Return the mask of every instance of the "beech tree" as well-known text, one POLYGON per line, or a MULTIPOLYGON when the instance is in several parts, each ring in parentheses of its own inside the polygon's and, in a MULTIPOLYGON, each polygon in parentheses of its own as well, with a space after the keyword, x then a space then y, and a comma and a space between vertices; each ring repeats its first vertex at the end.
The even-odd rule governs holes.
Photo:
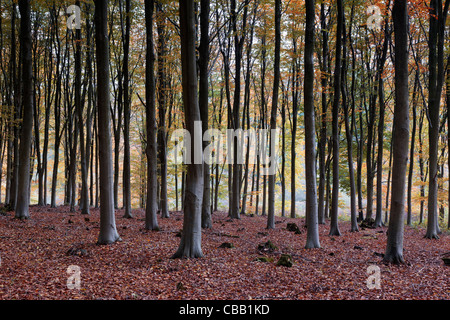
MULTIPOLYGON (((272 131, 276 129, 276 118, 277 114, 279 90, 280 76, 280 58, 281 36, 281 28, 280 24, 281 16, 281 0, 275 0, 275 50, 274 73, 273 88, 272 101, 272 105, 270 121, 270 145, 272 145, 272 142, 275 138, 272 131)), ((267 228, 271 229, 275 228, 275 174, 271 174, 268 178, 268 213, 267 228)), ((271 152, 275 152, 272 149, 271 152)))
POLYGON ((194 137, 196 131, 195 126, 195 122, 201 121, 197 90, 197 75, 196 54, 195 45, 196 41, 195 20, 194 0, 180 1, 179 8, 181 44, 182 84, 183 99, 186 129, 193 137, 191 141, 192 150, 191 155, 192 158, 187 165, 184 207, 183 206, 184 215, 183 228, 180 243, 178 249, 172 257, 175 258, 195 258, 204 256, 201 249, 201 216, 203 193, 203 164, 198 164, 193 161, 195 153, 201 152, 201 144, 197 146, 197 140, 202 140, 194 137))
POLYGON ((395 100, 393 130, 393 152, 392 175, 392 188, 388 235, 384 261, 395 264, 404 263, 403 254, 403 232, 404 228, 406 167, 408 159, 409 139, 409 102, 408 79, 408 12, 406 0, 394 0, 392 16, 394 23, 395 45, 395 100))
POLYGON ((438 153, 440 122, 439 118, 441 94, 444 81, 444 49, 445 23, 450 2, 449 0, 445 1, 445 8, 442 7, 442 0, 430 0, 430 14, 429 19, 430 23, 428 44, 429 50, 429 58, 428 62, 429 70, 429 94, 428 99, 429 127, 429 175, 428 198, 428 218, 427 229, 425 237, 438 239, 439 228, 437 203, 438 193, 438 153))
POLYGON ((146 127, 147 133, 146 146, 147 168, 147 192, 145 228, 149 230, 158 230, 157 209, 157 140, 156 108, 155 103, 155 89, 154 66, 155 61, 153 37, 153 22, 154 0, 145 1, 146 40, 146 65, 145 78, 146 102, 145 106, 146 116, 146 127))
MULTIPOLYGON (((201 35, 200 40, 198 65, 199 69, 199 106, 201 114, 202 126, 202 131, 205 132, 208 128, 208 114, 209 116, 208 110, 209 106, 208 101, 208 93, 209 95, 208 84, 209 78, 208 73, 210 49, 209 42, 209 24, 210 2, 209 0, 202 0, 200 3, 200 27, 201 35)), ((210 175, 210 166, 204 162, 204 186, 202 204, 202 228, 212 228, 211 213, 211 198, 210 175)), ((204 141, 203 147, 207 147, 207 142, 204 141)))
POLYGON ((32 138, 33 118, 34 109, 33 104, 33 89, 32 50, 31 25, 31 15, 30 0, 19 0, 19 8, 21 16, 20 29, 20 35, 21 57, 22 66, 21 81, 23 86, 22 97, 22 102, 23 118, 21 127, 20 146, 19 154, 18 181, 17 197, 15 211, 15 217, 21 219, 25 219, 29 218, 30 188, 30 154, 32 138))
POLYGON ((341 49, 344 15, 344 9, 342 0, 337 0, 336 4, 337 8, 337 20, 336 43, 336 49, 334 81, 334 93, 332 113, 332 130, 333 152, 333 186, 332 191, 331 214, 331 224, 329 234, 332 235, 340 235, 338 223, 339 182, 339 109, 340 102, 341 78, 341 49))
POLYGON ((320 248, 318 225, 318 218, 316 190, 316 186, 315 141, 315 125, 314 102, 314 36, 315 4, 315 0, 306 0, 306 17, 305 40, 305 64, 304 87, 304 101, 305 123, 305 160, 306 182, 306 207, 307 233, 306 248, 320 248))
POLYGON ((99 157, 100 177, 99 181, 100 187, 100 232, 98 238, 98 244, 110 244, 120 239, 115 223, 115 208, 113 178, 112 149, 110 126, 111 122, 110 105, 110 88, 109 65, 109 40, 107 26, 108 0, 100 0, 95 2, 95 29, 97 73, 97 101, 98 123, 98 135, 99 157))

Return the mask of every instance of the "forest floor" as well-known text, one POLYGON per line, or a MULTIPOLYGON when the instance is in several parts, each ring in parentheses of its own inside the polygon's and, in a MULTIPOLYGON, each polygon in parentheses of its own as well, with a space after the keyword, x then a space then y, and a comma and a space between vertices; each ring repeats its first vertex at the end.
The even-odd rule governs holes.
POLYGON ((305 249, 306 230, 303 219, 276 217, 276 229, 266 230, 266 217, 254 216, 242 216, 240 220, 231 220, 222 212, 213 213, 213 228, 202 232, 202 249, 205 257, 197 259, 169 259, 178 247, 180 239, 177 235, 182 228, 183 218, 181 212, 173 212, 168 219, 159 219, 160 231, 145 231, 144 226, 144 210, 133 210, 134 219, 122 219, 123 211, 117 209, 116 218, 117 228, 122 240, 111 245, 96 245, 99 228, 99 211, 93 208, 89 216, 69 212, 69 207, 31 207, 31 219, 24 221, 14 219, 13 211, 0 216, 0 299, 210 299, 440 299, 450 299, 450 266, 444 266, 441 255, 450 251, 450 234, 444 232, 439 240, 424 240, 425 229, 421 227, 405 227, 404 254, 406 264, 398 266, 383 264, 381 255, 385 249, 387 228, 367 229, 351 234, 349 222, 340 222, 341 236, 328 237, 329 225, 320 225, 321 249, 305 249), (67 284, 71 282, 69 266, 79 266, 80 288, 69 289, 67 284), (374 270, 367 268, 374 265, 380 268, 380 288, 370 288, 374 270), (282 253, 292 255, 293 267, 278 266, 277 262, 282 253), (257 247, 269 240, 277 247, 273 252, 257 247), (286 227, 290 221, 300 226, 301 234, 288 231, 286 227), (232 249, 219 247, 225 242, 233 243, 232 249), (260 257, 267 257, 266 262, 255 260, 260 257))

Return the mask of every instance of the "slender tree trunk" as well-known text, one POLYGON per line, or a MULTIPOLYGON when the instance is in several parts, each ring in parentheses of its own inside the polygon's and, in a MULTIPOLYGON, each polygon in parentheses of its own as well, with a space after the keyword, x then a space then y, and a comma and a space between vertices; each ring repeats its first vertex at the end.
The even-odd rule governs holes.
POLYGON ((384 33, 385 37, 380 60, 380 63, 377 69, 378 77, 378 87, 379 109, 378 136, 378 147, 377 162, 376 166, 377 170, 376 203, 376 208, 375 227, 380 227, 383 225, 382 214, 382 198, 383 194, 382 190, 383 168, 384 138, 384 128, 385 108, 384 85, 383 72, 385 63, 387 56, 387 52, 390 35, 388 28, 388 20, 386 17, 385 22, 384 33))
MULTIPOLYGON (((190 133, 194 135, 192 146, 192 159, 201 148, 201 144, 197 145, 195 122, 201 120, 197 94, 197 73, 195 45, 196 41, 195 23, 194 0, 180 1, 179 11, 180 17, 181 45, 182 79, 183 97, 183 101, 185 109, 185 118, 186 128, 190 133)), ((186 185, 186 197, 184 203, 184 218, 182 235, 179 247, 172 258, 194 258, 203 256, 201 248, 201 204, 203 196, 203 175, 204 173, 203 164, 198 164, 191 160, 187 166, 186 185)))
MULTIPOLYGON (((363 205, 362 182, 362 173, 363 151, 363 147, 364 143, 363 134, 364 134, 362 126, 363 126, 361 107, 359 113, 359 125, 360 123, 359 133, 357 153, 357 169, 356 178, 358 198, 358 221, 362 221, 364 219, 363 210, 363 205)), ((358 137, 357 129, 354 136, 358 137)))
MULTIPOLYGON (((234 34, 235 54, 235 89, 233 99, 233 110, 232 127, 235 131, 240 128, 239 117, 241 116, 240 111, 241 81, 241 72, 242 54, 245 36, 246 24, 249 0, 245 0, 242 19, 242 25, 241 29, 244 35, 239 36, 238 31, 238 13, 236 9, 236 0, 231 0, 231 17, 230 21, 232 24, 232 29, 234 34)), ((241 164, 238 164, 238 155, 239 153, 238 148, 237 137, 235 137, 233 145, 233 156, 232 189, 232 194, 230 210, 230 217, 234 219, 240 219, 240 196, 241 164)))
POLYGON ((429 47, 429 98, 428 102, 429 124, 429 177, 428 200, 428 216, 427 229, 425 238, 432 239, 439 239, 438 233, 439 229, 438 222, 438 156, 439 134, 440 118, 439 120, 441 94, 444 78, 444 64, 443 60, 444 32, 446 18, 449 5, 449 1, 447 0, 444 9, 442 9, 442 0, 431 0, 430 5, 430 21, 428 47, 429 47))
POLYGON ((395 99, 393 133, 393 155, 392 184, 391 205, 387 244, 384 259, 385 262, 397 264, 404 262, 403 255, 403 245, 404 215, 405 211, 404 204, 406 172, 406 167, 408 158, 409 136, 409 106, 408 99, 409 95, 408 86, 408 20, 407 1, 403 0, 395 0, 392 14, 394 23, 395 45, 395 99))
POLYGON ((322 89, 321 96, 321 102, 322 110, 319 146, 318 150, 319 156, 319 176, 318 199, 318 214, 319 224, 325 224, 325 206, 324 202, 326 178, 325 158, 327 139, 327 116, 328 102, 327 98, 328 84, 328 78, 327 74, 328 70, 328 57, 329 53, 328 44, 328 33, 325 12, 325 5, 322 1, 320 15, 322 39, 322 56, 321 85, 322 89))
POLYGON ((296 138, 297 134, 298 102, 299 96, 299 92, 300 72, 298 59, 297 54, 297 40, 295 37, 293 40, 293 72, 292 95, 292 117, 291 140, 291 202, 290 217, 295 219, 296 215, 296 148, 297 142, 296 138))
POLYGON ((124 58, 123 63, 123 97, 124 119, 124 148, 123 171, 123 195, 124 217, 127 218, 132 218, 131 209, 131 192, 130 159, 130 134, 129 130, 130 122, 130 105, 129 74, 129 56, 130 38, 131 20, 130 16, 131 12, 131 0, 125 0, 125 35, 123 43, 124 58))
MULTIPOLYGON (((209 126, 208 119, 208 95, 209 91, 208 86, 209 44, 209 24, 210 0, 202 0, 200 4, 200 28, 201 34, 199 52, 199 59, 198 63, 199 71, 199 106, 201 115, 202 127, 203 133, 207 131, 209 126)), ((202 228, 212 228, 211 213, 211 193, 210 170, 210 166, 204 162, 204 173, 202 211, 202 228)), ((203 143, 203 149, 207 146, 209 142, 205 141, 203 143)))
MULTIPOLYGON (((275 50, 274 73, 273 87, 272 104, 270 123, 270 146, 274 145, 272 141, 277 138, 273 135, 276 128, 276 123, 279 91, 280 75, 280 59, 281 37, 281 0, 275 0, 275 50)), ((268 188, 268 212, 267 229, 275 229, 275 180, 276 176, 275 172, 269 175, 268 188)), ((277 156, 272 153, 276 150, 270 150, 270 156, 272 160, 277 156)), ((270 163, 269 166, 275 166, 275 163, 270 163)), ((313 77, 311 80, 311 85, 313 82, 313 77)), ((314 187, 314 195, 316 190, 314 187)))
MULTIPOLYGON (((252 48, 254 32, 254 27, 256 19, 256 15, 257 3, 255 3, 253 11, 253 15, 252 22, 250 28, 250 34, 249 41, 247 45, 246 54, 246 71, 244 91, 244 114, 242 118, 242 127, 245 127, 245 123, 247 123, 247 130, 251 129, 250 128, 250 98, 251 94, 250 89, 250 85, 252 66, 251 60, 252 54, 252 48)), ((250 156, 250 147, 248 147, 246 152, 245 165, 244 182, 242 199, 242 203, 241 214, 246 214, 246 210, 248 193, 248 179, 250 168, 249 162, 250 156)))
POLYGON ((319 240, 316 183, 316 165, 315 138, 316 134, 315 129, 314 98, 314 30, 315 8, 315 0, 306 0, 306 17, 305 40, 305 53, 304 98, 304 102, 305 142, 305 161, 306 183, 306 217, 307 231, 306 248, 319 248, 320 244, 319 240))
POLYGON ((392 137, 390 143, 390 144, 389 163, 388 177, 387 184, 386 200, 385 211, 384 223, 387 224, 388 222, 389 202, 389 196, 391 184, 391 180, 392 164, 392 137))
MULTIPOLYGON (((347 100, 347 62, 344 58, 342 69, 342 81, 341 85, 342 101, 342 106, 344 113, 344 117, 345 129, 347 144, 347 150, 348 164, 350 184, 350 204, 351 226, 351 231, 353 232, 358 231, 357 217, 356 200, 356 192, 354 171, 353 162, 353 128, 350 124, 349 106, 347 100)), ((347 50, 346 43, 347 36, 345 31, 345 27, 344 25, 343 50, 343 56, 346 57, 347 50)), ((351 34, 351 25, 348 33, 351 34)), ((352 16, 353 18, 353 6, 352 8, 352 16)), ((352 24, 352 19, 350 21, 350 25, 352 24)), ((352 118, 353 114, 354 110, 352 110, 352 118)))
MULTIPOLYGON (((89 214, 88 172, 87 167, 86 154, 85 143, 84 130, 83 111, 84 107, 81 100, 81 29, 76 29, 75 34, 76 39, 75 62, 75 106, 77 114, 78 122, 78 127, 80 142, 80 153, 81 175, 81 181, 82 183, 80 199, 80 204, 81 214, 89 214)), ((80 7, 80 1, 76 1, 76 5, 80 7)))
POLYGON ((155 87, 154 66, 155 62, 153 32, 153 22, 154 0, 145 1, 146 38, 146 82, 145 86, 146 90, 146 119, 147 143, 146 147, 147 165, 147 193, 145 221, 145 228, 148 230, 158 230, 157 209, 157 129, 156 116, 155 93, 155 87))
POLYGON ((21 25, 20 34, 21 52, 22 70, 21 81, 23 85, 22 101, 23 115, 20 144, 19 157, 17 201, 15 211, 15 218, 22 219, 28 219, 30 216, 29 212, 30 192, 30 153, 32 136, 33 118, 33 89, 32 50, 31 25, 31 9, 29 0, 19 0, 19 8, 21 16, 21 25))
MULTIPOLYGON (((16 45, 16 3, 12 1, 11 30, 11 84, 13 88, 13 102, 14 108, 12 118, 17 121, 20 116, 20 87, 21 89, 20 81, 18 81, 16 45)), ((18 166, 18 139, 19 131, 18 126, 12 125, 11 147, 12 151, 10 168, 10 177, 9 200, 9 206, 12 210, 16 207, 18 180, 17 168, 18 166)), ((19 64, 19 71, 20 69, 20 62, 19 64)))
POLYGON ((113 175, 112 152, 110 125, 111 118, 110 109, 110 89, 109 66, 109 44, 107 24, 108 0, 97 0, 95 3, 95 27, 97 58, 97 92, 98 132, 100 180, 100 232, 98 238, 98 244, 110 244, 121 239, 116 229, 115 219, 113 175))
POLYGON ((340 235, 338 223, 338 212, 339 208, 338 204, 339 198, 339 114, 341 75, 341 53, 342 33, 344 18, 344 9, 342 0, 337 0, 337 12, 338 10, 337 19, 336 52, 335 67, 334 90, 334 96, 332 116, 332 128, 333 150, 333 183, 331 207, 331 222, 329 235, 340 235))
POLYGON ((413 107, 412 109, 413 113, 413 118, 412 116, 413 121, 411 137, 411 142, 409 162, 408 180, 407 187, 408 185, 407 194, 407 225, 410 226, 412 222, 412 184, 413 176, 415 144, 416 126, 416 118, 417 114, 416 110, 417 108, 416 93, 418 89, 419 73, 417 70, 416 75, 412 99, 413 107))
MULTIPOLYGON (((61 63, 61 46, 59 37, 58 32, 55 31, 56 49, 56 65, 55 76, 56 80, 55 99, 54 107, 55 129, 55 138, 53 151, 54 155, 51 192, 51 207, 54 208, 56 207, 56 201, 57 181, 59 161, 59 152, 61 136, 60 128, 61 126, 61 96, 61 83, 62 83, 60 67, 61 63)), ((54 22, 55 24, 55 30, 58 30, 58 19, 55 18, 54 22)), ((56 15, 56 10, 57 9, 53 8, 54 16, 56 15)))
POLYGON ((167 191, 167 149, 166 140, 167 130, 166 126, 167 100, 168 92, 166 68, 167 40, 167 32, 165 24, 166 23, 160 2, 155 5, 160 16, 157 21, 158 47, 158 55, 157 59, 158 69, 158 79, 159 87, 158 102, 159 127, 157 139, 158 147, 158 152, 160 175, 160 188, 159 201, 162 218, 169 218, 167 191))

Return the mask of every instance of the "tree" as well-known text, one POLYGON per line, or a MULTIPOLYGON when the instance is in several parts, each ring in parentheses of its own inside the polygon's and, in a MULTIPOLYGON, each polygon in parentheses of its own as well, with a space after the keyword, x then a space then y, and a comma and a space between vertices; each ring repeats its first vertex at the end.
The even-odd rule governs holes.
POLYGON ((443 60, 444 56, 444 39, 445 23, 450 2, 449 0, 445 1, 445 9, 442 8, 442 0, 431 0, 430 5, 430 21, 428 45, 429 51, 429 59, 428 63, 429 69, 429 95, 428 102, 429 124, 429 177, 428 200, 428 216, 427 229, 425 237, 431 239, 439 239, 438 232, 438 212, 437 208, 438 188, 438 155, 439 133, 440 122, 439 115, 441 95, 444 79, 444 64, 443 60))
POLYGON ((319 224, 325 224, 325 209, 324 202, 326 178, 326 165, 325 165, 327 137, 327 117, 328 101, 327 97, 328 85, 329 62, 328 35, 329 34, 328 25, 326 20, 325 7, 325 3, 321 2, 320 16, 322 39, 322 48, 320 64, 321 70, 321 104, 322 108, 321 113, 321 118, 320 137, 318 143, 319 184, 318 189, 318 208, 319 224))
POLYGON ((388 18, 386 18, 384 25, 384 41, 381 54, 381 57, 378 61, 379 63, 377 67, 379 108, 378 138, 378 152, 376 166, 377 183, 376 190, 376 208, 375 227, 380 227, 383 225, 382 218, 382 198, 383 194, 382 190, 383 170, 384 131, 385 123, 385 106, 384 83, 383 75, 384 67, 387 57, 388 44, 390 41, 390 36, 388 18))
MULTIPOLYGON (((77 113, 78 123, 78 128, 80 143, 80 151, 81 173, 82 186, 81 190, 80 201, 80 208, 82 214, 89 214, 89 202, 87 164, 85 143, 84 130, 83 111, 84 107, 81 98, 81 29, 76 29, 75 34, 76 40, 75 63, 75 108, 77 113)), ((75 5, 80 6, 80 2, 78 0, 75 5)))
MULTIPOLYGON (((274 71, 273 89, 272 100, 272 105, 270 123, 270 144, 272 147, 272 142, 275 138, 273 133, 276 128, 276 122, 278 103, 279 90, 280 76, 280 58, 281 36, 281 29, 280 25, 281 15, 281 0, 275 0, 275 48, 274 71)), ((267 229, 275 229, 275 218, 274 220, 275 212, 275 173, 270 175, 269 174, 268 189, 268 212, 267 229)), ((274 153, 274 150, 269 151, 274 153)))
POLYGON ((23 120, 22 120, 19 155, 18 180, 17 198, 15 210, 15 217, 19 219, 25 219, 29 218, 30 188, 30 154, 31 146, 34 108, 33 105, 33 89, 32 50, 31 25, 31 9, 29 0, 19 0, 19 8, 21 16, 20 31, 21 58, 22 68, 21 81, 23 86, 22 99, 23 120))
MULTIPOLYGON (((232 30, 234 35, 235 65, 235 88, 233 100, 232 124, 232 128, 236 130, 240 128, 240 122, 239 120, 240 114, 241 71, 242 53, 244 44, 249 0, 244 0, 244 5, 242 21, 242 27, 241 29, 243 34, 239 37, 238 28, 238 12, 236 8, 236 0, 231 0, 231 13, 230 22, 232 25, 232 30)), ((241 166, 238 162, 238 147, 237 138, 235 136, 233 146, 233 162, 234 160, 232 176, 232 191, 230 205, 230 210, 229 214, 231 218, 239 219, 240 217, 240 177, 241 166)))
POLYGON ((149 230, 158 230, 157 209, 157 144, 156 137, 157 131, 155 97, 155 89, 154 66, 155 61, 153 35, 153 22, 154 0, 145 1, 146 38, 146 80, 145 84, 146 94, 146 102, 145 106, 146 112, 146 124, 147 138, 146 145, 147 167, 147 198, 146 205, 145 228, 149 230))
MULTIPOLYGON (((355 115, 354 104, 352 102, 352 121, 350 125, 349 112, 349 108, 347 100, 348 93, 347 82, 347 60, 344 58, 342 69, 342 81, 341 86, 342 100, 342 104, 344 115, 345 130, 347 142, 348 165, 350 185, 350 204, 351 226, 351 232, 358 231, 358 227, 356 213, 356 192, 353 161, 353 132, 355 115)), ((353 19, 354 15, 354 4, 352 4, 350 23, 348 35, 350 42, 351 40, 350 36, 352 32, 353 19)), ((343 57, 347 56, 347 49, 346 45, 347 35, 344 24, 343 49, 343 57)), ((352 50, 352 60, 353 64, 352 69, 352 90, 354 90, 354 83, 355 79, 354 68, 355 59, 354 50, 352 50)))
POLYGON ((307 233, 306 248, 320 248, 318 226, 318 215, 316 191, 316 172, 315 135, 314 94, 314 30, 315 8, 315 0, 306 0, 306 17, 305 40, 305 64, 304 85, 305 141, 305 160, 306 182, 306 207, 307 233))
POLYGON ((108 0, 100 0, 95 2, 95 25, 97 72, 97 101, 98 123, 98 137, 99 155, 100 177, 99 181, 100 187, 100 232, 98 238, 98 244, 108 244, 121 240, 115 226, 115 215, 113 177, 112 151, 110 127, 111 120, 110 107, 110 89, 109 66, 109 41, 107 25, 108 0))
MULTIPOLYGON (((200 4, 200 27, 201 35, 200 40, 198 65, 199 69, 199 106, 201 114, 202 126, 202 131, 204 132, 208 130, 208 83, 209 79, 208 75, 209 57, 209 24, 210 0, 202 0, 200 4)), ((204 185, 202 207, 202 228, 212 228, 211 215, 211 198, 210 175, 210 166, 204 162, 204 185)), ((207 141, 204 141, 203 147, 207 147, 207 141)))
POLYGON ((384 259, 385 262, 397 264, 404 263, 403 254, 403 235, 405 206, 404 208, 405 196, 406 166, 408 160, 409 138, 409 111, 408 70, 408 13, 406 0, 394 0, 392 17, 394 22, 395 46, 395 101, 393 127, 393 154, 391 203, 387 244, 384 259))
MULTIPOLYGON (((196 54, 195 46, 196 40, 194 0, 180 1, 179 6, 181 45, 182 83, 184 109, 186 128, 191 135, 195 134, 195 122, 201 120, 197 94, 197 77, 196 54)), ((203 164, 196 163, 191 159, 187 165, 186 182, 185 190, 183 231, 178 249, 172 257, 175 258, 194 258, 203 256, 201 248, 201 207, 203 195, 203 164)), ((202 146, 197 145, 197 139, 194 137, 191 142, 191 157, 193 158, 202 146)))
POLYGON ((337 16, 336 51, 334 83, 334 96, 332 112, 332 129, 333 151, 333 186, 332 191, 331 214, 331 223, 329 235, 340 235, 338 223, 338 217, 339 185, 339 108, 340 101, 341 79, 341 48, 344 17, 344 10, 342 0, 337 0, 337 16))
POLYGON ((131 209, 130 161, 130 106, 131 102, 129 96, 130 96, 129 83, 129 56, 130 38, 131 20, 130 16, 131 12, 131 0, 125 0, 125 32, 122 32, 123 36, 123 50, 124 54, 123 67, 123 100, 124 122, 123 131, 124 129, 124 149, 123 172, 123 195, 124 217, 128 218, 132 218, 131 209))
POLYGON ((166 119, 168 96, 168 90, 167 69, 166 65, 167 59, 167 48, 168 34, 166 26, 166 20, 160 3, 156 3, 157 13, 158 15, 157 24, 158 44, 157 49, 158 55, 157 60, 158 90, 158 113, 159 117, 157 141, 158 149, 160 186, 159 201, 159 208, 161 212, 161 218, 169 218, 167 191, 167 145, 166 138, 167 134, 166 119))

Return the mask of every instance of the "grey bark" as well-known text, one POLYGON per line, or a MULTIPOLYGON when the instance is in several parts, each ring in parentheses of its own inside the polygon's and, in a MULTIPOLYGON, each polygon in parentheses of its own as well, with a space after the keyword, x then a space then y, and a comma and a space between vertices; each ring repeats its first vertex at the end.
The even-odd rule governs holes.
POLYGON ((108 0, 97 0, 95 3, 95 27, 97 62, 97 91, 98 133, 99 157, 100 177, 99 181, 100 185, 100 232, 98 238, 98 244, 108 244, 121 240, 115 226, 115 216, 113 178, 112 148, 110 128, 111 117, 110 110, 110 89, 109 66, 109 44, 107 24, 108 0))
MULTIPOLYGON (((276 123, 279 91, 280 75, 280 59, 281 37, 281 0, 275 0, 275 49, 274 72, 272 104, 270 123, 270 146, 274 145, 272 142, 275 138, 272 131, 276 129, 276 123)), ((275 180, 276 176, 275 173, 268 176, 268 210, 267 229, 275 229, 275 180)), ((271 167, 276 164, 270 163, 271 167)), ((275 157, 271 154, 271 158, 275 158, 275 157)), ((275 150, 270 150, 271 153, 275 150)))
POLYGON ((23 116, 20 141, 18 177, 18 181, 17 200, 15 210, 15 218, 22 219, 26 219, 30 217, 29 211, 30 193, 30 153, 32 136, 33 116, 33 87, 32 52, 31 23, 31 9, 29 0, 19 0, 19 8, 21 16, 21 24, 20 35, 22 68, 21 81, 23 85, 22 102, 23 116))
MULTIPOLYGON (((194 0, 180 1, 179 11, 180 19, 181 45, 182 86, 186 128, 191 135, 195 135, 194 122, 201 120, 197 94, 197 71, 195 46, 196 40, 195 23, 194 0)), ((183 205, 184 217, 182 235, 179 246, 172 258, 195 258, 204 256, 201 249, 201 207, 203 195, 203 164, 197 164, 192 161, 187 166, 184 207, 183 205)), ((192 157, 202 147, 197 145, 194 137, 192 145, 192 157)))
MULTIPOLYGON (((88 178, 87 167, 85 141, 84 130, 83 111, 84 107, 81 98, 81 29, 76 29, 75 34, 76 39, 75 64, 75 107, 77 114, 78 124, 78 128, 80 143, 80 156, 81 178, 82 185, 80 197, 80 204, 81 214, 89 214, 89 207, 88 178)), ((76 5, 80 7, 80 1, 76 1, 76 5)))
POLYGON ((428 102, 429 124, 429 176, 428 199, 428 216, 427 229, 425 238, 434 239, 439 239, 438 212, 437 203, 438 193, 438 162, 439 128, 439 114, 441 94, 444 78, 444 55, 443 51, 444 41, 445 22, 450 1, 446 0, 444 10, 442 7, 442 0, 431 0, 430 5, 430 21, 428 45, 429 49, 429 98, 428 102))
POLYGON ((123 195, 124 217, 127 218, 132 218, 131 209, 131 192, 130 159, 130 135, 129 131, 130 121, 130 104, 129 73, 129 54, 130 40, 131 20, 130 16, 131 12, 131 0, 125 0, 125 34, 123 38, 123 50, 124 54, 123 67, 123 100, 124 122, 123 132, 124 134, 124 148, 123 171, 123 195))
POLYGON ((304 104, 305 140, 305 157, 306 191, 306 215, 307 231, 306 248, 320 248, 318 225, 318 216, 316 190, 315 135, 314 92, 314 30, 315 8, 315 0, 306 0, 306 17, 305 40, 305 51, 304 98, 304 104))
MULTIPOLYGON (((200 30, 201 34, 200 41, 198 67, 199 65, 199 105, 202 123, 202 131, 205 132, 208 128, 208 106, 209 108, 208 99, 208 83, 209 79, 208 75, 209 55, 209 24, 210 0, 202 0, 200 4, 200 30)), ((210 166, 204 162, 204 185, 202 207, 202 228, 212 228, 211 213, 211 205, 210 166)), ((203 147, 204 149, 209 143, 204 140, 203 147)))
POLYGON ((320 15, 322 39, 322 47, 321 80, 322 93, 321 94, 321 104, 322 108, 321 113, 321 123, 319 145, 318 151, 319 155, 319 176, 318 199, 318 219, 320 224, 325 224, 325 203, 324 203, 326 179, 326 167, 325 165, 327 137, 327 115, 328 103, 327 94, 328 78, 327 74, 328 70, 329 51, 328 46, 328 27, 326 22, 325 5, 322 1, 320 15))
POLYGON ((145 228, 149 230, 159 230, 157 216, 157 144, 156 137, 157 131, 155 97, 155 88, 154 65, 155 61, 153 35, 153 22, 154 0, 145 1, 146 38, 146 82, 145 86, 146 90, 146 118, 147 140, 146 150, 147 162, 147 195, 145 221, 145 228))
POLYGON ((334 97, 332 115, 332 129, 333 151, 333 182, 331 206, 331 222, 329 235, 340 235, 338 223, 338 217, 339 185, 339 114, 341 71, 341 53, 342 33, 344 17, 344 10, 342 0, 337 0, 337 23, 336 46, 336 50, 334 88, 334 97))
POLYGON ((157 21, 158 47, 158 55, 157 59, 158 69, 158 77, 159 91, 158 98, 158 111, 159 119, 157 140, 158 148, 159 168, 160 178, 159 201, 162 218, 169 218, 167 191, 167 149, 166 140, 167 132, 166 121, 168 89, 168 85, 166 70, 166 61, 167 47, 166 43, 168 34, 166 28, 164 15, 160 3, 156 3, 157 12, 160 16, 157 21))
POLYGON ((385 262, 397 264, 404 262, 403 255, 403 245, 404 213, 406 169, 408 159, 409 139, 409 104, 408 99, 409 95, 408 86, 408 21, 407 0, 395 0, 392 14, 394 23, 395 45, 395 99, 393 133, 393 155, 391 204, 387 244, 384 259, 385 262))

